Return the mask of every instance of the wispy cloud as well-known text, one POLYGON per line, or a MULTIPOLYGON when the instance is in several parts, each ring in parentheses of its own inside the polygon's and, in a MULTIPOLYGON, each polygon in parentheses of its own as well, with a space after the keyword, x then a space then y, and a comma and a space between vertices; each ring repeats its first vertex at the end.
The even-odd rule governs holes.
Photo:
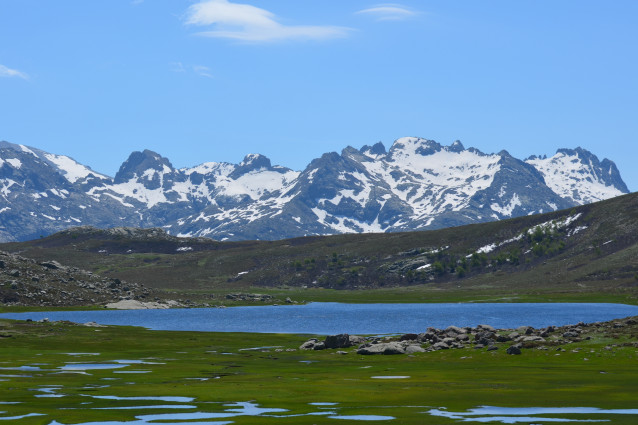
POLYGON ((399 4, 380 4, 370 8, 364 9, 355 13, 375 17, 378 21, 397 20, 403 20, 411 18, 418 15, 419 12, 399 4))
POLYGON ((319 40, 345 37, 351 29, 337 26, 319 26, 285 25, 278 22, 276 15, 267 10, 246 4, 233 3, 227 0, 207 0, 194 4, 187 9, 185 20, 185 24, 197 26, 210 26, 211 30, 201 31, 196 34, 207 37, 233 39, 248 42, 269 42, 289 40, 319 40))
POLYGON ((197 75, 209 78, 214 78, 211 72, 210 68, 200 65, 195 65, 194 67, 193 65, 193 70, 197 75))
POLYGON ((186 68, 184 66, 181 62, 172 62, 169 64, 171 72, 186 72, 186 68))
POLYGON ((180 73, 188 73, 192 72, 200 76, 208 78, 214 78, 210 68, 206 66, 200 65, 186 66, 181 62, 172 62, 169 64, 171 72, 180 73))
POLYGON ((26 80, 29 78, 27 74, 22 72, 18 70, 12 69, 0 64, 0 77, 16 77, 21 78, 26 80))

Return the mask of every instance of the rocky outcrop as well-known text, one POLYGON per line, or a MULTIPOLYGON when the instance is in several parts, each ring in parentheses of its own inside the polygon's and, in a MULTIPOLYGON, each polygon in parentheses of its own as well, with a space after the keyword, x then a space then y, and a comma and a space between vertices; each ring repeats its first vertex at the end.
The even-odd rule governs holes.
POLYGON ((18 255, 0 251, 0 303, 7 306, 64 306, 87 305, 100 305, 126 300, 148 300, 151 296, 151 291, 142 285, 117 279, 103 277, 88 271, 73 267, 67 267, 56 261, 48 261, 38 262, 18 255))
POLYGON ((613 334, 627 327, 635 327, 638 323, 638 318, 627 318, 627 319, 601 323, 588 324, 584 323, 559 327, 551 326, 539 329, 528 326, 523 326, 516 329, 496 329, 488 324, 462 328, 453 326, 444 329, 428 328, 425 332, 417 334, 412 333, 391 337, 365 337, 343 334, 328 336, 323 340, 312 338, 302 344, 300 350, 319 350, 355 347, 356 353, 362 355, 379 355, 412 354, 454 349, 470 349, 490 351, 497 351, 501 348, 507 355, 522 355, 526 349, 548 350, 552 346, 558 351, 564 351, 563 345, 590 339, 593 333, 613 334))

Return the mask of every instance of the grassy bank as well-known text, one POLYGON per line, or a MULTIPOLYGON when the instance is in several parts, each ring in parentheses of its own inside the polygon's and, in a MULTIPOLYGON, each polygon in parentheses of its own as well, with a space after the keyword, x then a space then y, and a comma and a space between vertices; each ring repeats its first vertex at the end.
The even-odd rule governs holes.
MULTIPOLYGON (((48 424, 55 420, 63 424, 103 421, 131 421, 142 415, 181 415, 200 412, 200 421, 231 421, 237 424, 260 424, 359 423, 347 417, 361 415, 368 419, 394 417, 393 424, 437 424, 456 423, 460 420, 431 415, 432 409, 444 407, 449 411, 461 412, 483 405, 506 407, 592 407, 608 409, 635 408, 638 350, 636 324, 611 331, 591 331, 590 338, 561 347, 530 348, 515 356, 506 354, 504 347, 491 351, 468 348, 393 356, 361 356, 352 349, 345 349, 346 354, 337 354, 336 350, 304 351, 297 349, 307 336, 292 335, 171 332, 152 331, 128 327, 89 327, 65 323, 38 323, 1 320, 0 326, 0 401, 6 403, 0 406, 0 418, 38 413, 43 415, 18 419, 20 424, 48 424), (120 365, 118 369, 82 369, 77 363, 120 365), (287 410, 258 413, 258 408, 287 410), (154 397, 188 397, 184 399, 151 399, 154 397), (338 403, 321 406, 310 403, 338 403)), ((576 414, 554 414, 547 417, 579 419, 607 419, 616 424, 634 424, 638 415, 576 414)), ((162 420, 177 420, 178 416, 155 416, 162 420)))

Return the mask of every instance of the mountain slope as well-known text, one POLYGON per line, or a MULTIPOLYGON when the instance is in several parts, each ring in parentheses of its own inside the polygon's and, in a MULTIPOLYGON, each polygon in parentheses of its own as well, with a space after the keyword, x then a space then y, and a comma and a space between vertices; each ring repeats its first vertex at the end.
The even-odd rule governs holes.
POLYGON ((183 293, 185 298, 203 300, 223 294, 251 291, 275 293, 285 287, 303 299, 340 300, 349 295, 351 300, 374 296, 380 302, 398 298, 404 301, 521 300, 569 300, 638 303, 638 194, 631 194, 600 202, 549 213, 430 231, 341 235, 299 238, 275 241, 216 242, 205 238, 178 238, 168 235, 160 229, 119 229, 103 230, 85 227, 71 229, 34 241, 0 245, 0 249, 32 258, 37 262, 56 260, 63 264, 93 271, 109 278, 141 283, 151 288, 168 290, 170 294, 183 293), (329 294, 324 289, 354 290, 375 289, 381 292, 329 294))
POLYGON ((5 142, 0 142, 0 241, 26 240, 78 225, 90 225, 103 228, 122 226, 163 228, 174 235, 210 237, 219 240, 279 239, 299 236, 347 233, 391 232, 439 228, 497 220, 567 208, 617 196, 628 191, 615 165, 607 159, 602 161, 584 149, 562 149, 550 159, 534 157, 522 161, 503 151, 497 154, 485 154, 474 148, 467 149, 458 141, 447 147, 422 138, 408 137, 396 140, 388 151, 381 143, 359 149, 348 147, 339 154, 332 152, 315 159, 301 172, 274 165, 264 155, 248 154, 240 164, 207 162, 193 168, 175 169, 169 160, 152 151, 133 152, 113 178, 97 173, 68 157, 5 142))

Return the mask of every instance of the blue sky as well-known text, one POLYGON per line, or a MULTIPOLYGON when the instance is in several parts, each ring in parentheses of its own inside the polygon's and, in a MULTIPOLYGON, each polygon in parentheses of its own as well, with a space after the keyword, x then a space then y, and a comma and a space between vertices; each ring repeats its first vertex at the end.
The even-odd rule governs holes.
POLYGON ((638 33, 636 1, 531 1, 405 1, 390 4, 371 1, 227 0, 1 0, 0 5, 0 139, 70 156, 100 172, 112 175, 133 150, 151 149, 169 158, 177 168, 209 161, 240 162, 246 153, 263 153, 275 163, 298 169, 325 152, 382 141, 388 147, 400 136, 421 136, 448 145, 456 139, 489 153, 505 149, 521 159, 533 154, 553 154, 557 148, 581 146, 616 162, 630 190, 638 190, 638 130, 638 33))

